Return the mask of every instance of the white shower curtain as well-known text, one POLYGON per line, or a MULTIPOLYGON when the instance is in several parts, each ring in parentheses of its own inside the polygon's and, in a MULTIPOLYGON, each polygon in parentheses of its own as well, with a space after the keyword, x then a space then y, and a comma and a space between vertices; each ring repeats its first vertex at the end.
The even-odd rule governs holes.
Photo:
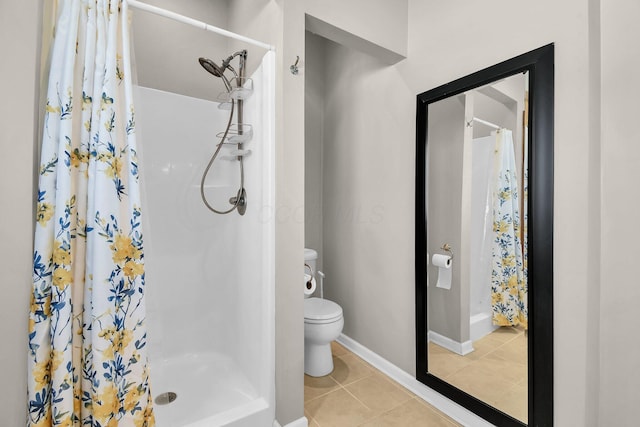
POLYGON ((521 240, 521 224, 515 155, 511 130, 501 129, 496 134, 496 144, 494 162, 493 223, 494 236, 492 246, 492 301, 493 323, 500 326, 511 326, 520 325, 527 326, 527 284, 524 272, 524 264, 523 251, 521 240))
POLYGON ((128 23, 121 13, 122 0, 61 0, 54 38, 43 131, 34 249, 33 280, 29 325, 28 426, 154 426, 146 350, 143 249, 135 137, 135 119, 132 98, 128 23))

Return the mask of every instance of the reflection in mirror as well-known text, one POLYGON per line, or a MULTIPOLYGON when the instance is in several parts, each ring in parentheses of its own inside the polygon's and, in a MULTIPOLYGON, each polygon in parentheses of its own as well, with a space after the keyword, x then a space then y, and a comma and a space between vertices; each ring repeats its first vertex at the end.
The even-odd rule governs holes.
POLYGON ((427 271, 428 372, 465 392, 526 424, 528 420, 527 313, 528 280, 527 261, 527 196, 528 182, 527 163, 528 71, 428 104, 428 118, 426 163, 427 271))

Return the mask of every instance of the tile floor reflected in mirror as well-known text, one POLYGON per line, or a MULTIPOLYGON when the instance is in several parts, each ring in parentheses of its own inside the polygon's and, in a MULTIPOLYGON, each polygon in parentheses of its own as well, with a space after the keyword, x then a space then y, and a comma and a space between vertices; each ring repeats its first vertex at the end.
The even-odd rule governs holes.
POLYGON ((528 393, 527 384, 527 337, 524 329, 517 327, 502 327, 473 343, 474 351, 464 356, 459 355, 430 342, 428 352, 428 369, 430 373, 527 424, 527 397, 528 393))
POLYGON ((450 427, 459 425, 442 413, 383 374, 336 342, 332 342, 334 370, 329 376, 315 378, 305 375, 304 386, 305 415, 309 421, 309 427, 354 427, 358 426, 375 427, 405 427, 409 426, 450 427))

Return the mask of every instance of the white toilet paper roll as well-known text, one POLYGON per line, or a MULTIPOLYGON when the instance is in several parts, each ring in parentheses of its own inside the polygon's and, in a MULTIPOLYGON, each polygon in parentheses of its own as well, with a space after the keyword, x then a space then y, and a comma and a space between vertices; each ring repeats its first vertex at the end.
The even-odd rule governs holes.
POLYGON ((304 294, 306 295, 310 295, 314 293, 316 289, 316 279, 310 275, 305 273, 304 276, 305 281, 304 286, 304 294))
POLYGON ((434 254, 432 258, 432 264, 438 268, 438 277, 436 287, 444 289, 451 289, 452 273, 451 267, 452 263, 451 257, 447 255, 438 254, 434 254))
POLYGON ((432 258, 432 264, 437 267, 448 268, 450 268, 452 260, 451 261, 451 256, 447 255, 439 254, 434 254, 432 258))

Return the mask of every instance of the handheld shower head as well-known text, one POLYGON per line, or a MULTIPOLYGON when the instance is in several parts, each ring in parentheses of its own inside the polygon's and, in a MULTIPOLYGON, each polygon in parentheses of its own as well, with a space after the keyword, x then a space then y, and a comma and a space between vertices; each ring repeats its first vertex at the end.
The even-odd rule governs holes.
MULTIPOLYGON (((236 56, 240 56, 240 65, 241 75, 244 66, 244 62, 246 58, 247 52, 246 50, 241 50, 229 56, 221 62, 220 66, 208 58, 200 57, 199 60, 200 65, 207 71, 213 75, 222 79, 225 86, 230 93, 232 89, 230 81, 224 76, 224 72, 228 69, 233 73, 236 79, 239 80, 237 71, 229 64, 236 56)), ((238 85, 243 84, 238 81, 238 85)))
POLYGON ((216 63, 211 60, 207 58, 200 57, 199 60, 200 65, 207 71, 213 75, 217 77, 223 77, 224 69, 224 62, 222 67, 217 65, 216 63))
MULTIPOLYGON (((231 68, 226 60, 222 64, 222 66, 217 65, 216 63, 211 60, 207 58, 200 57, 199 60, 200 65, 207 71, 213 75, 222 79, 224 84, 226 88, 229 92, 232 90, 231 85, 228 79, 224 76, 224 72, 227 68, 231 68)), ((232 68, 232 70, 235 75, 235 71, 232 68)))

